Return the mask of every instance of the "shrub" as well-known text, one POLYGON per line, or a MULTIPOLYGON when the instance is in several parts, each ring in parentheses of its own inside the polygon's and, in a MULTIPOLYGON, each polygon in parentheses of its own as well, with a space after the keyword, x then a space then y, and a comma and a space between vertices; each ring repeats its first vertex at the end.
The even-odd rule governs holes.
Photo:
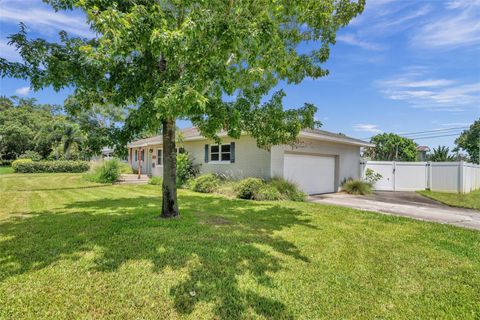
POLYGON ((380 174, 369 168, 367 168, 365 172, 365 178, 364 180, 372 186, 380 180, 381 180, 383 176, 380 174))
POLYGON ((15 173, 16 172, 25 172, 27 167, 26 166, 26 165, 31 163, 34 161, 31 159, 17 159, 12 162, 11 165, 15 173))
POLYGON ((350 194, 361 195, 366 195, 371 193, 372 192, 372 188, 371 184, 368 183, 360 180, 348 180, 342 185, 342 189, 348 193, 350 194))
POLYGON ((84 178, 90 181, 101 183, 113 183, 117 181, 120 176, 120 163, 116 158, 111 160, 105 161, 100 165, 93 168, 93 171, 85 175, 84 178))
POLYGON ((237 197, 243 199, 254 199, 255 195, 257 194, 264 184, 263 180, 259 178, 255 178, 251 177, 252 178, 247 178, 240 181, 236 187, 236 189, 237 197))
POLYGON ((29 151, 31 150, 27 151, 18 157, 18 159, 30 159, 33 161, 38 161, 42 160, 42 157, 38 152, 34 151, 29 151))
POLYGON ((176 182, 178 187, 182 186, 189 180, 194 178, 198 175, 199 171, 199 166, 194 164, 194 158, 187 153, 181 153, 177 155, 177 163, 176 182))
POLYGON ((287 180, 280 178, 272 178, 268 183, 273 186, 278 190, 281 195, 283 199, 288 200, 295 201, 300 201, 298 202, 305 201, 305 200, 307 196, 305 193, 300 190, 296 184, 287 180))
POLYGON ((163 178, 158 176, 153 176, 155 177, 151 177, 148 183, 151 185, 162 185, 163 183, 163 178))
POLYGON ((260 187, 260 189, 254 194, 253 198, 256 200, 261 200, 259 201, 265 200, 270 201, 277 200, 281 200, 282 196, 278 190, 272 185, 268 184, 265 184, 260 187))
POLYGON ((53 173, 64 172, 77 173, 84 172, 88 171, 90 167, 88 162, 84 161, 42 161, 34 162, 30 159, 20 159, 16 160, 12 163, 12 167, 15 172, 24 173, 53 173))
POLYGON ((213 174, 209 173, 210 174, 205 174, 200 176, 196 178, 192 181, 192 190, 199 192, 206 193, 211 193, 217 190, 220 182, 218 177, 213 174))
POLYGON ((11 160, 0 160, 0 166, 11 166, 11 165, 13 161, 11 160))
POLYGON ((130 165, 127 163, 119 161, 119 166, 121 175, 122 174, 132 174, 133 172, 133 171, 130 165))

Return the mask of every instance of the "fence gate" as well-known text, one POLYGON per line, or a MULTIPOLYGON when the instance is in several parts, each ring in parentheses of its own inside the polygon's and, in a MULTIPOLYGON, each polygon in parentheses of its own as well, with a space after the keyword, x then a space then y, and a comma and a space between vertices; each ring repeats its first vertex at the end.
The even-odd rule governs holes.
POLYGON ((433 191, 438 191, 467 193, 474 190, 480 189, 480 166, 462 161, 458 162, 407 162, 385 161, 367 161, 361 164, 362 175, 365 175, 365 170, 370 169, 383 176, 374 186, 374 190, 393 191, 412 191, 429 189, 433 191))

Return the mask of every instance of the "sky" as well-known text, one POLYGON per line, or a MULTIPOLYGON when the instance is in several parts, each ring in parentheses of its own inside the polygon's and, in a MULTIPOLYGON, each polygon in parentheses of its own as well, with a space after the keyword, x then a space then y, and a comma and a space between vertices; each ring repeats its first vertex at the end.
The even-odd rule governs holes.
MULTIPOLYGON (((337 33, 337 43, 332 47, 330 59, 324 66, 331 72, 328 76, 320 79, 305 79, 300 85, 287 85, 282 83, 275 89, 283 89, 287 95, 284 102, 286 108, 297 108, 308 102, 317 106, 316 118, 323 123, 322 129, 334 132, 340 132, 357 138, 366 139, 378 133, 387 132, 402 134, 415 139, 418 144, 433 147, 440 145, 454 146, 454 141, 460 132, 480 117, 480 0, 367 0, 365 11, 337 33)), ((24 21, 31 37, 40 37, 52 41, 58 40, 58 31, 64 30, 73 35, 87 37, 92 35, 81 12, 62 11, 55 13, 50 7, 38 0, 0 0, 0 56, 12 61, 19 61, 19 55, 8 43, 8 35, 18 31, 18 24, 24 21)), ((72 90, 56 92, 49 88, 36 92, 31 91, 28 81, 4 78, 0 80, 0 95, 35 98, 42 103, 61 104, 72 90)), ((184 122, 180 122, 180 127, 189 126, 184 122)))

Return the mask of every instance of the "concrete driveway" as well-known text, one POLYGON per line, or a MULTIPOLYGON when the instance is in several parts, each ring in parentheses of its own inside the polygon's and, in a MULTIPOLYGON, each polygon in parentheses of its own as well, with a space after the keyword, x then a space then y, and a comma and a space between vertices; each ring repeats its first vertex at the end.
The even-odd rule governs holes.
POLYGON ((433 200, 428 199, 413 192, 376 192, 372 195, 366 196, 356 196, 343 193, 327 194, 310 196, 309 201, 317 203, 330 204, 348 207, 362 210, 371 211, 408 217, 421 220, 431 221, 468 228, 480 230, 480 211, 450 207, 433 200))

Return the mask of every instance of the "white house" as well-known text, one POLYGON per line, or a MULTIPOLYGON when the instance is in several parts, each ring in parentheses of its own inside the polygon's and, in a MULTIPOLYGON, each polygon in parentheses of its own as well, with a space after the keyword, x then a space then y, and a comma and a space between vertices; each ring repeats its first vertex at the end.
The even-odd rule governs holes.
MULTIPOLYGON (((177 148, 180 152, 185 151, 192 155, 196 163, 200 164, 200 169, 202 173, 210 172, 222 174, 237 178, 253 176, 264 178, 281 177, 297 183, 307 194, 327 193, 338 191, 342 181, 349 178, 360 179, 360 148, 373 146, 372 144, 340 134, 336 134, 321 130, 304 130, 299 134, 298 141, 294 146, 284 145, 273 146, 270 150, 264 150, 257 147, 255 139, 246 134, 239 139, 233 139, 221 133, 222 142, 220 145, 202 136, 196 128, 183 129, 183 143, 177 148)), ((163 160, 162 135, 149 138, 138 140, 128 144, 129 152, 129 162, 133 169, 137 170, 140 161, 142 173, 154 176, 161 176, 163 172, 163 160)))

